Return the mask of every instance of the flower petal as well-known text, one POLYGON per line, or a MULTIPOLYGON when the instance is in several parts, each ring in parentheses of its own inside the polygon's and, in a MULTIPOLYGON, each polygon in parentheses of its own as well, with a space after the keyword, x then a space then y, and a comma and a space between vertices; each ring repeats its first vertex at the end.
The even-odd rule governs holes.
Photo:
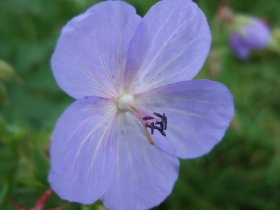
POLYGON ((129 49, 128 60, 126 68, 126 82, 138 90, 142 91, 180 81, 190 80, 196 75, 202 66, 208 54, 211 40, 211 36, 208 24, 204 14, 192 0, 161 0, 151 8, 140 23, 133 38, 129 49))
POLYGON ((82 14, 69 21, 63 29, 59 39, 51 62, 54 75, 61 88, 71 96, 75 98, 81 98, 87 96, 100 96, 109 98, 117 94, 123 84, 124 70, 128 46, 134 32, 141 18, 135 13, 135 9, 128 4, 120 1, 107 1, 99 4, 92 7, 82 14))
POLYGON ((157 146, 149 144, 144 132, 142 125, 129 113, 119 116, 121 128, 115 139, 117 142, 116 169, 116 173, 111 186, 102 199, 107 208, 117 210, 138 210, 149 209, 161 203, 171 192, 178 175, 179 162, 176 158, 165 153, 158 149, 157 146))
POLYGON ((158 146, 163 150, 181 158, 193 158, 208 153, 222 138, 234 114, 234 108, 232 96, 226 87, 220 83, 207 80, 195 80, 177 83, 153 90, 137 96, 137 103, 139 107, 145 107, 146 111, 154 112, 165 113, 168 119, 168 123, 166 133, 167 137, 162 136, 157 132, 153 135, 153 139, 158 146))
POLYGON ((114 116, 116 112, 111 104, 106 100, 95 98, 88 98, 76 101, 63 113, 56 125, 54 132, 52 136, 50 152, 51 160, 51 169, 49 175, 49 181, 52 188, 60 197, 66 200, 87 204, 93 203, 103 195, 109 187, 113 177, 114 171, 115 146, 115 142, 112 137, 115 131, 113 126, 114 116))

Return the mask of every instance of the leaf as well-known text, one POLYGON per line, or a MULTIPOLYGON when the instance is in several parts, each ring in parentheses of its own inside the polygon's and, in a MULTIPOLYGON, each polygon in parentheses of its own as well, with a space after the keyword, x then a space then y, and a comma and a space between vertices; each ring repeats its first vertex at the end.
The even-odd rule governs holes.
POLYGON ((0 81, 0 105, 7 105, 9 102, 6 89, 5 85, 0 81))
POLYGON ((81 210, 106 210, 108 209, 104 207, 103 203, 99 200, 93 204, 89 205, 83 205, 81 206, 81 210))
POLYGON ((280 186, 280 175, 279 177, 280 171, 280 158, 278 157, 277 157, 273 159, 270 164, 268 168, 267 175, 268 180, 268 184, 275 187, 280 186))
POLYGON ((36 180, 37 180, 41 183, 42 183, 47 186, 47 176, 49 168, 49 164, 48 159, 38 148, 34 147, 32 150, 32 154, 34 163, 35 171, 35 176, 36 180))
POLYGON ((13 67, 9 64, 3 60, 0 60, 0 80, 5 81, 15 81, 20 82, 22 81, 18 75, 16 73, 13 67))
POLYGON ((6 182, 2 187, 1 185, 0 192, 0 207, 4 201, 8 191, 9 187, 9 186, 6 182))
POLYGON ((276 28, 272 30, 271 40, 268 46, 268 49, 277 53, 280 53, 280 29, 278 28, 276 28))

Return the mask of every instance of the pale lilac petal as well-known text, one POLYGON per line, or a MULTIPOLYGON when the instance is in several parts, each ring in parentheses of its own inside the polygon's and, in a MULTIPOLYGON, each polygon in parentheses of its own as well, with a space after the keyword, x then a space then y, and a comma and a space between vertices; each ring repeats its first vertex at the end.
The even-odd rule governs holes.
POLYGON ((115 130, 113 122, 116 110, 114 110, 113 105, 104 100, 95 98, 89 98, 85 99, 81 99, 73 103, 63 114, 58 121, 52 136, 50 152, 51 162, 51 169, 49 175, 49 182, 52 188, 62 199, 87 204, 91 204, 100 198, 107 190, 111 183, 114 174, 115 142, 113 138, 115 130))
POLYGON ((115 210, 140 210, 149 209, 161 203, 171 192, 178 175, 179 162, 175 157, 168 155, 160 150, 156 146, 149 143, 144 133, 143 127, 134 116, 129 113, 119 116, 120 122, 117 124, 121 125, 119 132, 115 139, 117 141, 116 168, 116 173, 111 186, 103 197, 102 200, 107 208, 115 210))
POLYGON ((63 29, 59 39, 51 62, 53 71, 55 78, 62 89, 74 98, 81 98, 87 96, 100 96, 108 98, 117 94, 119 90, 123 85, 124 69, 128 46, 134 32, 140 20, 133 7, 126 3, 121 1, 107 1, 95 5, 82 14, 69 21, 63 29))
POLYGON ((208 153, 222 138, 234 114, 234 108, 232 96, 226 87, 222 84, 217 82, 206 80, 192 80, 194 81, 189 81, 177 83, 153 90, 140 95, 138 95, 137 103, 139 107, 145 107, 145 109, 151 112, 165 113, 168 119, 168 123, 166 133, 167 137, 165 137, 156 132, 153 136, 155 143, 163 150, 181 158, 193 158, 208 153))
POLYGON ((126 68, 126 79, 129 85, 136 89, 141 91, 180 81, 190 80, 195 76, 202 66, 208 54, 211 40, 211 36, 208 24, 205 16, 195 3, 190 0, 161 0, 151 8, 140 23, 133 38, 129 49, 128 58, 128 62, 126 68))

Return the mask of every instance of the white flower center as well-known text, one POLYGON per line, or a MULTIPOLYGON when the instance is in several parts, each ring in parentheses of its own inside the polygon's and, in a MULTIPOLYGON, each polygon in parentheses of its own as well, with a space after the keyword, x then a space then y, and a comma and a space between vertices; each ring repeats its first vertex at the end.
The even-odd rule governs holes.
POLYGON ((122 95, 118 98, 118 99, 116 104, 118 109, 121 111, 127 111, 131 110, 131 106, 132 108, 134 98, 133 95, 129 94, 124 94, 122 95))

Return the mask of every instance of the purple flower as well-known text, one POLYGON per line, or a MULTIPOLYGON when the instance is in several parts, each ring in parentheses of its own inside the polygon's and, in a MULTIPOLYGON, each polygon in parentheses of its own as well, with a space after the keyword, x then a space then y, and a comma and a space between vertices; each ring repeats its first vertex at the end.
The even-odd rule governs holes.
POLYGON ((92 7, 69 22, 63 29, 51 61, 54 75, 61 88, 76 100, 62 115, 58 121, 52 136, 50 155, 51 155, 51 170, 49 174, 49 182, 56 193, 65 200, 89 204, 101 199, 107 208, 115 210, 139 210, 151 208, 161 203, 171 192, 178 175, 179 165, 178 158, 194 158, 207 153, 221 140, 234 113, 232 96, 225 86, 216 82, 205 80, 190 80, 198 73, 206 58, 210 48, 211 36, 205 16, 195 3, 189 0, 162 0, 153 6, 143 18, 137 15, 134 8, 122 1, 106 1, 92 7))
POLYGON ((251 51, 257 49, 262 49, 266 47, 269 43, 271 37, 271 33, 269 28, 262 20, 252 17, 246 17, 242 16, 238 18, 237 19, 237 23, 235 24, 239 25, 233 29, 236 29, 232 31, 230 35, 230 45, 233 52, 238 58, 242 60, 246 60, 249 56, 251 51), (239 24, 238 20, 242 20, 239 24))

